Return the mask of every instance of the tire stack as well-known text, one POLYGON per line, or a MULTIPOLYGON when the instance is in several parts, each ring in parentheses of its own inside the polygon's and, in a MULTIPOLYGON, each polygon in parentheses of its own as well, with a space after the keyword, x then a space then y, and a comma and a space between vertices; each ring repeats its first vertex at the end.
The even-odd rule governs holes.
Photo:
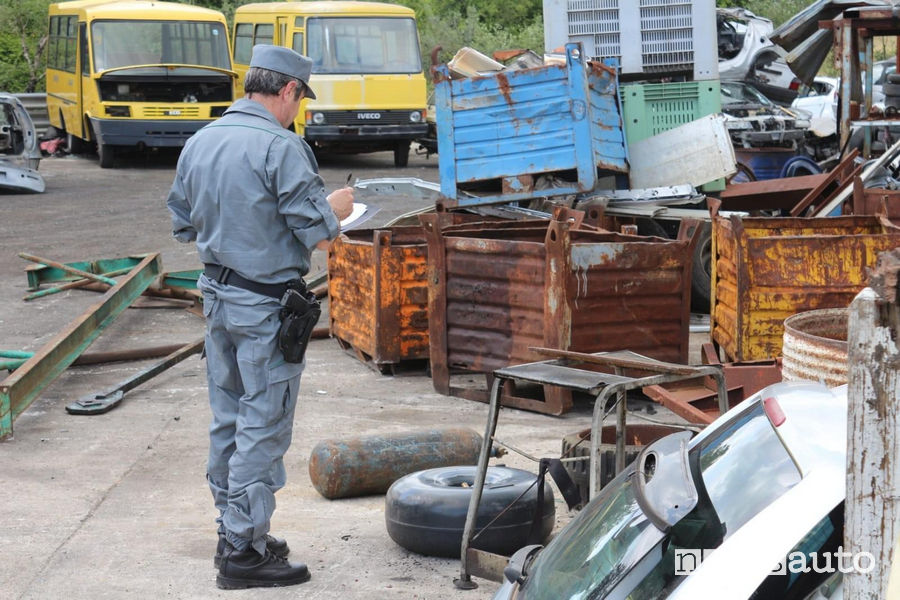
POLYGON ((888 75, 887 80, 883 85, 883 92, 885 96, 885 115, 889 117, 895 117, 900 115, 900 73, 895 73, 888 75))

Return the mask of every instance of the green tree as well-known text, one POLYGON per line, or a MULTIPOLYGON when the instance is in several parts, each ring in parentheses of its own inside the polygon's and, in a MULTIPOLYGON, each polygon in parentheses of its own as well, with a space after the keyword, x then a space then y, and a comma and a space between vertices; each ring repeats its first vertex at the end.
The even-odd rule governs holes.
POLYGON ((47 9, 52 0, 0 0, 0 30, 4 33, 0 37, 0 56, 2 63, 0 70, 0 88, 12 92, 32 92, 44 89, 45 66, 44 52, 48 38, 47 29, 47 9))

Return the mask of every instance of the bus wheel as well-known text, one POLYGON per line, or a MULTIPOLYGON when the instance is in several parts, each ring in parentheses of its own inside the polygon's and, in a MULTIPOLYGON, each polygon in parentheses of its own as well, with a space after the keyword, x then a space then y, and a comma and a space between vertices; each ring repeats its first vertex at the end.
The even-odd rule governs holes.
POLYGON ((402 142, 397 142, 394 148, 394 165, 398 168, 406 167, 408 165, 410 142, 408 141, 400 141, 402 142))
POLYGON ((66 135, 65 151, 70 154, 80 154, 84 152, 85 148, 84 140, 68 132, 66 135))
POLYGON ((97 143, 97 149, 99 160, 100 168, 112 168, 114 163, 115 155, 114 147, 112 145, 97 143))

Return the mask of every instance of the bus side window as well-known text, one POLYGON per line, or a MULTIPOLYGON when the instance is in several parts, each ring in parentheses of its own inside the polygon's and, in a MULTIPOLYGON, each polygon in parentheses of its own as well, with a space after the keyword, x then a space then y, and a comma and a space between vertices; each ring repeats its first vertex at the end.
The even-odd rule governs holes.
POLYGON ((258 44, 262 44, 273 45, 274 25, 270 24, 257 24, 254 39, 254 45, 258 44))
POLYGON ((251 56, 253 43, 252 38, 252 24, 246 23, 241 23, 236 25, 234 43, 234 62, 241 64, 249 64, 251 56))
POLYGON ((304 54, 303 45, 303 33, 293 33, 292 49, 300 54, 304 54))

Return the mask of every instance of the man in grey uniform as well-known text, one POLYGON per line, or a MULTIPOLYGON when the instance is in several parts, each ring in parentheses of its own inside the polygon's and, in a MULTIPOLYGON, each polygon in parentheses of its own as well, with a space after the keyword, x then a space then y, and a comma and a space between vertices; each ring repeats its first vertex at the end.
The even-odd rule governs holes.
POLYGON ((237 100, 220 119, 198 131, 185 145, 167 201, 175 237, 182 242, 194 241, 205 270, 199 281, 207 323, 206 348, 209 394, 212 416, 207 477, 219 515, 219 542, 215 558, 219 588, 269 587, 298 584, 311 578, 306 565, 287 561, 287 542, 269 535, 270 519, 275 508, 275 492, 286 484, 283 457, 291 442, 293 420, 303 363, 286 362, 278 343, 282 295, 308 271, 312 248, 324 248, 339 232, 339 221, 352 212, 352 188, 343 188, 326 196, 313 153, 304 141, 286 129, 295 119, 303 97, 316 98, 308 84, 312 61, 290 49, 260 44, 254 48, 250 68, 245 79, 246 98, 237 100))

